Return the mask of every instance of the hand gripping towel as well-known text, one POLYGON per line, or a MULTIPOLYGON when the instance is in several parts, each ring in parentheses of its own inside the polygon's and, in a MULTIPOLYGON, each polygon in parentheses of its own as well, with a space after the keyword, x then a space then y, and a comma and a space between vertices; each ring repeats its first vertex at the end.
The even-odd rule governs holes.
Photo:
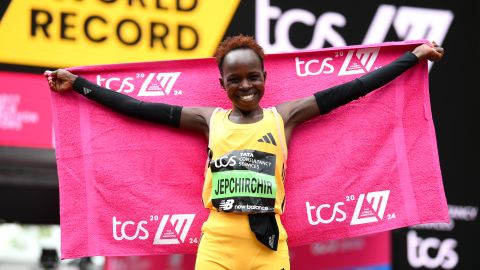
MULTIPOLYGON (((388 84, 366 96, 296 127, 289 145, 286 179, 286 203, 282 221, 288 233, 290 247, 320 241, 358 236, 417 224, 449 221, 437 150, 434 125, 430 107, 427 62, 423 60, 388 84)), ((71 91, 63 94, 52 92, 52 100, 60 196, 61 258, 72 258, 100 255, 109 256, 146 255, 176 253, 195 253, 200 239, 200 229, 208 214, 201 201, 207 140, 200 135, 124 116, 71 91)), ((333 48, 310 51, 266 55, 265 65, 268 75, 262 107, 274 106, 285 101, 308 96, 334 85, 351 80, 390 62, 425 41, 409 41, 333 48)), ((142 100, 186 106, 206 106, 230 108, 231 104, 218 83, 219 73, 213 58, 76 67, 69 69, 74 73, 102 86, 142 100)))

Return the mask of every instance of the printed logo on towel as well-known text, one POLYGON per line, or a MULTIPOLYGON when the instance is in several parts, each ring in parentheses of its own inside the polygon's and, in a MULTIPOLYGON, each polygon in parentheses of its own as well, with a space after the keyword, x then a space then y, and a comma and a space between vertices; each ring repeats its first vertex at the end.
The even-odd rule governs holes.
POLYGON ((175 214, 171 216, 167 214, 163 216, 155 236, 153 244, 158 245, 177 244, 184 243, 189 230, 192 224, 196 214, 175 214), (175 227, 173 228, 167 228, 168 222, 169 221, 170 225, 175 227))
POLYGON ((349 50, 340 70, 338 76, 350 75, 366 73, 370 71, 378 55, 380 48, 364 48, 360 49, 354 50, 349 50))
POLYGON ((320 223, 324 224, 328 224, 335 220, 337 222, 341 222, 346 220, 347 216, 346 212, 339 207, 344 206, 344 202, 339 202, 335 203, 332 210, 329 209, 333 207, 329 204, 323 204, 317 207, 313 206, 307 201, 306 203, 307 213, 308 220, 311 225, 317 225, 320 223), (322 211, 331 211, 331 215, 328 219, 324 219, 325 213, 322 218, 322 211), (312 211, 314 211, 316 215, 316 220, 314 220, 312 215, 312 211))
POLYGON ((329 57, 323 59, 323 60, 319 59, 305 60, 301 60, 299 57, 295 57, 295 64, 296 72, 297 76, 302 77, 314 75, 325 74, 330 74, 334 72, 334 67, 329 62, 333 60, 333 58, 329 57))
MULTIPOLYGON (((161 219, 159 224, 153 241, 153 245, 165 245, 185 243, 186 237, 195 218, 195 214, 172 214, 174 215, 165 214, 161 219)), ((141 240, 147 240, 150 235, 146 228, 148 223, 146 220, 142 220, 137 223, 133 221, 121 221, 114 216, 112 220, 113 226, 113 238, 117 241, 127 240, 130 241, 138 239, 141 240)), ((150 215, 150 222, 153 223, 158 222, 159 218, 157 215, 150 215)), ((198 243, 197 238, 189 238, 188 243, 192 244, 194 243, 198 243)))
MULTIPOLYGON (((351 204, 356 201, 355 209, 349 225, 354 225, 377 222, 384 218, 390 190, 383 191, 368 192, 365 200, 365 194, 359 194, 357 202, 354 194, 346 196, 344 201, 337 202, 333 204, 326 203, 316 206, 307 201, 306 203, 307 217, 309 224, 313 225, 324 224, 328 224, 334 222, 342 222, 346 221, 349 215, 345 209, 347 204, 351 204)), ((395 219, 395 213, 387 213, 387 219, 395 219)))
POLYGON ((137 239, 143 240, 148 239, 149 235, 148 231, 144 227, 147 223, 147 221, 141 221, 136 224, 135 222, 131 221, 123 221, 123 222, 119 220, 114 216, 113 217, 113 237, 115 240, 120 241, 124 239, 129 241, 137 239), (132 232, 135 231, 135 233, 129 235, 128 232, 132 232), (134 229, 133 230, 126 227, 133 227, 134 229), (121 228, 118 230, 118 226, 121 228), (118 232, 119 231, 120 235, 119 237, 118 232))
POLYGON ((96 81, 97 85, 123 93, 131 93, 137 90, 135 86, 140 82, 135 84, 136 80, 141 82, 141 87, 138 91, 137 96, 151 96, 182 95, 182 90, 173 89, 174 85, 182 72, 172 72, 170 73, 150 73, 147 75, 144 73, 137 73, 133 76, 123 77, 105 77, 101 75, 96 75, 96 81))
POLYGON ((141 87, 139 91, 138 96, 160 96, 169 95, 171 91, 174 84, 182 72, 173 72, 171 73, 150 73, 145 80, 141 87))
POLYGON ((367 193, 367 205, 365 205, 364 200, 365 194, 360 194, 359 198, 356 205, 352 220, 350 225, 362 224, 376 222, 382 220, 385 212, 390 191, 388 190, 383 191, 371 192, 367 193))
POLYGON ((418 236, 415 230, 412 230, 407 233, 407 257, 410 265, 415 268, 425 267, 431 269, 436 269, 440 267, 443 269, 454 269, 457 265, 459 261, 459 257, 455 249, 457 242, 455 239, 448 238, 443 241, 434 237, 422 238, 418 236), (431 256, 436 254, 435 258, 431 256))

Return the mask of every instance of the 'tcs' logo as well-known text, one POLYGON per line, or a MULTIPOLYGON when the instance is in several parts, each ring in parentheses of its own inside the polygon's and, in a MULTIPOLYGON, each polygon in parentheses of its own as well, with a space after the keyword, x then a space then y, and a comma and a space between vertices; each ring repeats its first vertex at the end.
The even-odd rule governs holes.
POLYGON ((412 230, 407 233, 407 255, 409 264, 416 268, 424 267, 431 269, 441 267, 444 269, 451 269, 455 268, 459 260, 458 254, 454 251, 457 245, 457 241, 453 239, 446 239, 442 241, 437 238, 431 237, 423 239, 417 236, 416 231, 412 230), (435 258, 430 256, 429 254, 436 254, 435 258), (429 252, 430 249, 434 252, 429 252))
POLYGON ((331 208, 331 204, 323 204, 318 207, 315 212, 316 216, 316 220, 313 220, 312 214, 312 210, 315 210, 315 206, 311 206, 309 202, 307 200, 306 204, 308 220, 311 225, 317 225, 320 223, 326 224, 330 223, 334 220, 338 222, 343 222, 346 218, 346 213, 339 207, 344 205, 344 203, 342 202, 338 202, 334 205, 332 213, 330 218, 326 219, 324 219, 321 215, 321 213, 322 209, 327 208, 331 208), (338 212, 339 216, 340 214, 340 217, 336 217, 338 212))
POLYGON ((323 73, 328 74, 333 73, 334 69, 334 67, 328 62, 334 60, 331 58, 324 58, 320 64, 320 60, 314 59, 310 60, 306 62, 301 60, 297 57, 295 59, 296 72, 297 76, 302 77, 308 76, 311 75, 317 75, 323 73), (314 66, 317 66, 314 71, 314 66), (302 66, 303 68, 303 73, 302 70, 302 66))
POLYGON ((148 223, 145 221, 141 221, 135 226, 135 222, 131 221, 126 221, 122 223, 121 221, 117 221, 116 217, 114 215, 113 218, 113 236, 115 240, 120 241, 124 239, 129 240, 133 240, 137 239, 137 237, 142 240, 148 239, 149 235, 149 234, 147 230, 142 226, 148 223), (130 226, 135 228, 132 230, 127 230, 130 231, 134 231, 136 232, 132 235, 128 235, 127 232, 126 226, 130 226), (120 236, 118 236, 117 231, 117 225, 120 225, 120 236))

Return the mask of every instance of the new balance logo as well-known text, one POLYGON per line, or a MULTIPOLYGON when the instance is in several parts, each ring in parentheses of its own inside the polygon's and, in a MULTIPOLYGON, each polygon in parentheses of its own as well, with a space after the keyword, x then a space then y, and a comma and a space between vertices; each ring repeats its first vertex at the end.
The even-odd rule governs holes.
POLYGON ((179 244, 184 242, 195 217, 195 214, 175 214, 171 216, 167 214, 163 216, 155 236, 153 244, 156 245, 179 244), (167 223, 170 221, 170 224, 167 223), (170 228, 166 227, 169 226, 170 228))
POLYGON ((230 199, 226 200, 222 200, 219 205, 219 209, 224 211, 228 211, 228 210, 232 209, 234 201, 233 199, 230 199))
POLYGON ((138 96, 161 96, 168 95, 171 91, 174 84, 182 72, 174 72, 172 73, 150 73, 145 80, 142 85, 139 91, 138 96))
POLYGON ((259 140, 258 138, 258 142, 264 142, 272 144, 276 146, 277 145, 275 140, 272 134, 270 132, 268 133, 261 138, 259 140))
POLYGON ((353 50, 349 50, 345 60, 338 74, 338 76, 366 73, 371 69, 378 55, 380 48, 362 48, 364 49, 353 50))
POLYGON ((360 194, 354 212, 352 220, 350 225, 355 225, 376 222, 382 220, 385 212, 390 191, 391 190, 384 190, 386 191, 369 192, 366 199, 367 203, 365 205, 364 200, 365 194, 360 194))

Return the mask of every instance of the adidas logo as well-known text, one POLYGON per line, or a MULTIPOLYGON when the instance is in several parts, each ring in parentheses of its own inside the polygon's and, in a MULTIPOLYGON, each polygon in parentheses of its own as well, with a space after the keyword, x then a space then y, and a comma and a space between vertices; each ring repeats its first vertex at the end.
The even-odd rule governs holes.
POLYGON ((92 93, 92 90, 88 88, 84 87, 83 86, 83 91, 84 95, 88 95, 91 91, 92 93))
POLYGON ((272 134, 270 132, 268 133, 261 138, 259 140, 258 138, 258 142, 264 142, 272 144, 276 146, 277 145, 275 140, 272 134))

